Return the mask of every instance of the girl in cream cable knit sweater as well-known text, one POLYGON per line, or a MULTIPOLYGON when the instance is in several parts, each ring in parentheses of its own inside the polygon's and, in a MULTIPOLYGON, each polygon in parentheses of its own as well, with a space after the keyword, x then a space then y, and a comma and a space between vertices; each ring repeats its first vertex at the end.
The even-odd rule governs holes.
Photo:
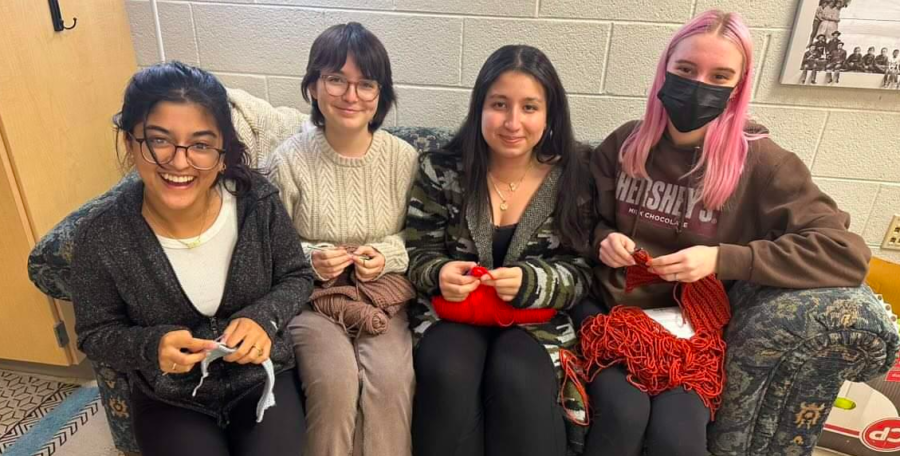
MULTIPOLYGON (((311 48, 308 67, 302 85, 303 95, 312 105, 312 121, 318 128, 291 137, 269 159, 270 178, 280 190, 282 199, 303 241, 304 250, 321 284, 349 270, 360 282, 377 280, 386 273, 404 274, 409 263, 402 232, 409 192, 418 161, 414 147, 379 128, 394 101, 390 64, 385 48, 375 36, 358 23, 334 25, 319 36, 311 48), (344 250, 347 245, 360 246, 353 251, 344 250)), ((364 333, 352 338, 334 321, 308 307, 289 324, 307 403, 308 444, 306 456, 361 454, 367 456, 411 455, 410 428, 414 377, 412 365, 410 333, 405 311, 393 316, 385 333, 374 337, 364 333)))

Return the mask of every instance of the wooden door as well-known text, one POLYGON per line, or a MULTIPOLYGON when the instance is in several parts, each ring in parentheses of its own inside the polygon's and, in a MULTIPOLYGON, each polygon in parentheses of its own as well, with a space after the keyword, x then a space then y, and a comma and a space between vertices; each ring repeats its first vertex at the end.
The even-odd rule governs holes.
POLYGON ((0 255, 0 358, 63 365, 77 362, 78 356, 72 349, 75 335, 72 331, 71 308, 44 297, 27 281, 23 282, 27 253, 38 239, 69 213, 89 199, 107 190, 121 175, 118 168, 111 118, 120 109, 124 87, 137 67, 123 0, 60 0, 60 7, 67 27, 77 17, 75 29, 57 32, 53 29, 48 0, 1 0, 0 5, 0 134, 4 142, 0 187, 0 221, 3 227, 0 255), (69 328, 70 348, 59 348, 53 329, 61 321, 69 328))
POLYGON ((4 165, 0 170, 0 222, 2 229, 0 236, 0 358, 60 365, 69 365, 70 357, 65 348, 59 346, 54 334, 54 329, 58 319, 52 301, 32 286, 27 277, 26 260, 34 239, 28 229, 27 221, 23 220, 24 211, 16 197, 15 184, 8 166, 7 153, 4 142, 0 141, 0 156, 4 165))

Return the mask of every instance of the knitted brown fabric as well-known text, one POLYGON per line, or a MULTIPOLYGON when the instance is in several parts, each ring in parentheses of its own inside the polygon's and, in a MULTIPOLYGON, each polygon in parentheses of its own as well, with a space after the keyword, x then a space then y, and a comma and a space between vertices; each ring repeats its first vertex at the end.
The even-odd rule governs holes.
POLYGON ((343 274, 316 287, 311 296, 311 304, 314 309, 339 324, 352 336, 358 335, 360 331, 373 335, 383 334, 387 329, 389 319, 403 308, 407 302, 415 298, 415 291, 410 282, 401 274, 387 274, 376 280, 368 282, 358 281, 349 267, 343 274))

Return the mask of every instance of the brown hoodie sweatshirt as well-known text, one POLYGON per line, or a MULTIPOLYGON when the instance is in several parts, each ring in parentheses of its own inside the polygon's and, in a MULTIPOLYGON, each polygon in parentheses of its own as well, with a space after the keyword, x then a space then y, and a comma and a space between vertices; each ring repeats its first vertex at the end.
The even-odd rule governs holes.
MULTIPOLYGON (((594 204, 600 220, 594 232, 594 255, 598 255, 600 243, 611 232, 622 232, 655 258, 697 245, 719 246, 717 276, 724 281, 744 280, 768 286, 800 289, 860 285, 864 279, 871 253, 861 237, 848 231, 850 217, 813 183, 809 170, 796 155, 783 149, 768 138, 751 141, 743 172, 738 186, 721 212, 704 208, 698 190, 699 173, 684 177, 701 156, 701 148, 677 148, 666 134, 651 151, 646 165, 650 180, 631 178, 620 170, 617 153, 638 122, 632 121, 618 128, 591 154, 591 169, 598 193, 594 204)), ((624 291, 625 268, 613 269, 601 264, 594 269, 596 290, 609 307, 622 304, 651 308, 676 305, 672 297, 673 283, 645 286, 626 295, 624 291)), ((764 127, 748 123, 747 132, 768 133, 764 127)))

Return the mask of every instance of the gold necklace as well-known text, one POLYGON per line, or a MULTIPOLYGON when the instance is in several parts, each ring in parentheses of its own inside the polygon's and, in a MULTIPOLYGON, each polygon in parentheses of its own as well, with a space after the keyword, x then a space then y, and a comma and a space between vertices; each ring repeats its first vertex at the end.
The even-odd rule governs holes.
POLYGON ((502 212, 505 212, 508 208, 507 199, 502 193, 496 184, 493 176, 489 172, 489 179, 494 189, 498 196, 501 200, 499 207, 502 212))
POLYGON ((534 166, 535 160, 531 160, 528 167, 525 170, 521 177, 515 182, 506 182, 501 180, 494 177, 492 173, 489 173, 493 179, 507 185, 510 192, 515 193, 522 183, 530 170, 534 166))
MULTIPOLYGON (((208 203, 205 208, 199 232, 197 236, 191 241, 187 242, 175 236, 166 228, 162 225, 154 213, 151 217, 159 228, 163 230, 165 237, 173 239, 184 246, 188 249, 194 249, 202 244, 202 236, 209 211, 209 207, 213 204, 208 203)), ((153 211, 148 208, 147 214, 149 214, 153 211)))

